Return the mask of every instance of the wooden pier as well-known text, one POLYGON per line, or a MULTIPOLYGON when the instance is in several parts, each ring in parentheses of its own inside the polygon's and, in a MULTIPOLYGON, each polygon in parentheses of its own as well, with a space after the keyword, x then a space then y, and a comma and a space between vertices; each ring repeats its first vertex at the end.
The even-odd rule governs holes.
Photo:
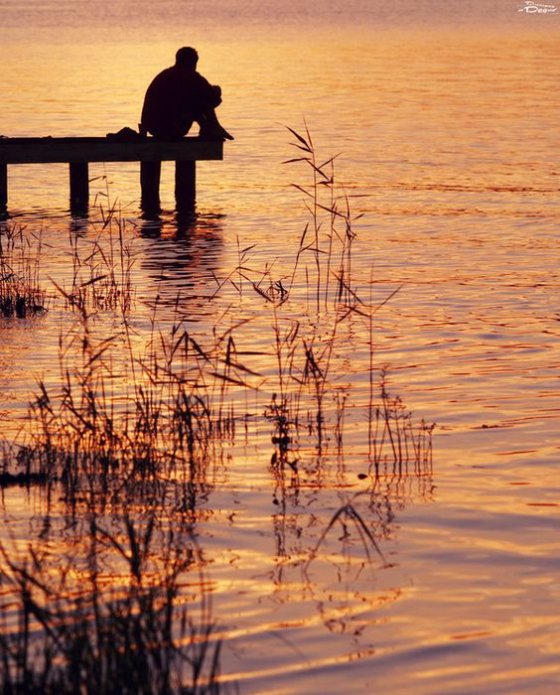
POLYGON ((196 160, 223 160, 223 142, 190 137, 175 141, 161 141, 150 138, 134 141, 120 141, 99 137, 70 137, 66 138, 44 137, 40 138, 0 138, 0 215, 8 216, 8 165, 19 164, 69 163, 70 207, 72 214, 83 214, 87 212, 89 199, 89 162, 121 162, 140 161, 141 198, 142 209, 148 212, 158 212, 160 206, 159 189, 162 161, 175 161, 175 193, 178 211, 194 210, 196 198, 196 160))

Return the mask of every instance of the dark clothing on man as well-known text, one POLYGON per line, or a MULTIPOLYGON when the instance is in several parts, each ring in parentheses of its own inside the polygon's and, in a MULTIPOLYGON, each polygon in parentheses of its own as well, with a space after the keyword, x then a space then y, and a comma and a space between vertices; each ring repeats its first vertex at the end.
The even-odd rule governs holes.
POLYGON ((164 70, 154 78, 147 90, 142 111, 141 122, 142 129, 161 139, 178 139, 186 135, 194 121, 200 123, 202 128, 206 115, 221 103, 221 87, 213 86, 201 75, 193 70, 177 64, 164 70))

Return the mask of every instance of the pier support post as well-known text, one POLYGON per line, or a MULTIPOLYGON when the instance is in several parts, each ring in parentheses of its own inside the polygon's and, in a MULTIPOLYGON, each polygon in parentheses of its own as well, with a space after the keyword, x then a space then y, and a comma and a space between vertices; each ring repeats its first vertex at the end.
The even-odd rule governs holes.
POLYGON ((8 189, 7 164, 4 162, 0 162, 0 219, 7 217, 8 189))
POLYGON ((157 214, 161 211, 159 194, 161 173, 161 161, 141 161, 140 166, 141 196, 141 209, 148 214, 157 214))
POLYGON ((175 166, 175 194, 177 211, 182 213, 194 211, 196 200, 196 163, 193 159, 192 161, 176 161, 175 166))
POLYGON ((89 187, 88 166, 88 162, 69 162, 70 186, 70 209, 72 214, 82 214, 87 211, 89 200, 89 187))

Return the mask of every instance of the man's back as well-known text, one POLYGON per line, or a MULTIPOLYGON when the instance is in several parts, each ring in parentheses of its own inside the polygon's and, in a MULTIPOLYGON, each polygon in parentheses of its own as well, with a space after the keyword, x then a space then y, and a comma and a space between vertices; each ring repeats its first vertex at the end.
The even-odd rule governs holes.
POLYGON ((216 106, 218 102, 212 98, 212 87, 205 78, 195 71, 184 70, 175 65, 164 70, 156 76, 148 88, 145 99, 142 114, 142 124, 149 131, 155 135, 167 135, 173 137, 181 137, 185 134, 195 118, 197 112, 201 109, 216 106))

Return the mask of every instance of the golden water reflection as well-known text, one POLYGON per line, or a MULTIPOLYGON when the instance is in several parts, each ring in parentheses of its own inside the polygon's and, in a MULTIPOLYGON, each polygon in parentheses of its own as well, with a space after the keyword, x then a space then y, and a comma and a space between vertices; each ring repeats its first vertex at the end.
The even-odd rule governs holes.
MULTIPOLYGON (((554 120, 558 110, 556 37, 507 27, 490 30, 351 31, 269 34, 257 45, 236 36, 203 38, 204 71, 224 87, 223 120, 237 136, 222 162, 199 165, 199 216, 192 222, 174 219, 171 184, 163 177, 163 217, 149 222, 138 216, 138 167, 92 166, 92 191, 98 202, 119 199, 131 245, 135 296, 126 331, 119 313, 97 307, 91 321, 91 342, 116 337, 103 358, 117 376, 105 382, 114 414, 129 409, 130 422, 138 424, 130 393, 149 394, 155 369, 134 377, 149 344, 168 355, 173 326, 180 325, 202 350, 187 379, 204 417, 208 394, 218 400, 211 424, 226 422, 203 465, 169 464, 165 480, 144 479, 134 493, 166 510, 146 581, 161 580, 161 552, 175 520, 187 513, 191 533, 174 547, 184 561, 196 557, 181 580, 179 602, 197 615, 210 596, 217 639, 222 636, 222 682, 239 681, 241 692, 369 692, 382 683, 390 692, 483 692, 494 686, 508 692, 556 692, 559 635, 549 609, 558 600, 557 483, 558 272, 556 266, 558 216, 554 120), (332 316, 308 317, 315 306, 315 257, 306 251, 288 303, 280 305, 279 286, 289 287, 306 216, 289 183, 303 181, 299 172, 279 165, 292 154, 282 122, 298 127, 305 112, 323 161, 341 150, 336 172, 356 214, 352 261, 353 286, 367 306, 378 306, 371 325, 357 311, 335 331, 340 342, 331 354, 329 387, 322 393, 317 360, 333 333, 332 316), (401 394, 416 423, 437 421, 433 463, 395 465, 387 447, 376 468, 368 429, 371 347, 375 374, 387 363, 390 394, 401 394), (296 325, 309 350, 297 353, 296 375, 305 387, 282 391, 276 340, 285 346, 282 365, 286 369, 296 325), (337 512, 350 503, 365 525, 343 516, 328 528, 337 512), (314 393, 324 397, 326 426, 313 408, 314 393), (301 404, 297 424, 288 412, 301 404)), ((135 123, 146 82, 172 57, 171 38, 108 47, 102 43, 13 45, 5 58, 3 129, 8 134, 102 134, 135 123)), ((12 440, 39 379, 60 396, 59 341, 75 322, 47 278, 72 289, 69 231, 88 257, 97 238, 108 241, 95 205, 89 219, 68 220, 66 168, 12 167, 9 200, 18 219, 44 237, 43 274, 54 302, 47 316, 23 323, 1 320, 0 377, 2 435, 12 440)), ((5 543, 24 553, 30 540, 44 545, 52 555, 51 579, 57 582, 60 557, 87 565, 87 487, 68 505, 63 480, 44 488, 5 487, 2 491, 5 543)), ((133 583, 118 547, 105 536, 98 583, 120 599, 133 583)), ((121 547, 127 538, 122 511, 129 507, 143 520, 149 512, 123 496, 109 500, 97 522, 121 547)), ((81 343, 77 332, 65 366, 74 375, 81 343)), ((89 570, 70 568, 68 578, 80 583, 89 570)))

